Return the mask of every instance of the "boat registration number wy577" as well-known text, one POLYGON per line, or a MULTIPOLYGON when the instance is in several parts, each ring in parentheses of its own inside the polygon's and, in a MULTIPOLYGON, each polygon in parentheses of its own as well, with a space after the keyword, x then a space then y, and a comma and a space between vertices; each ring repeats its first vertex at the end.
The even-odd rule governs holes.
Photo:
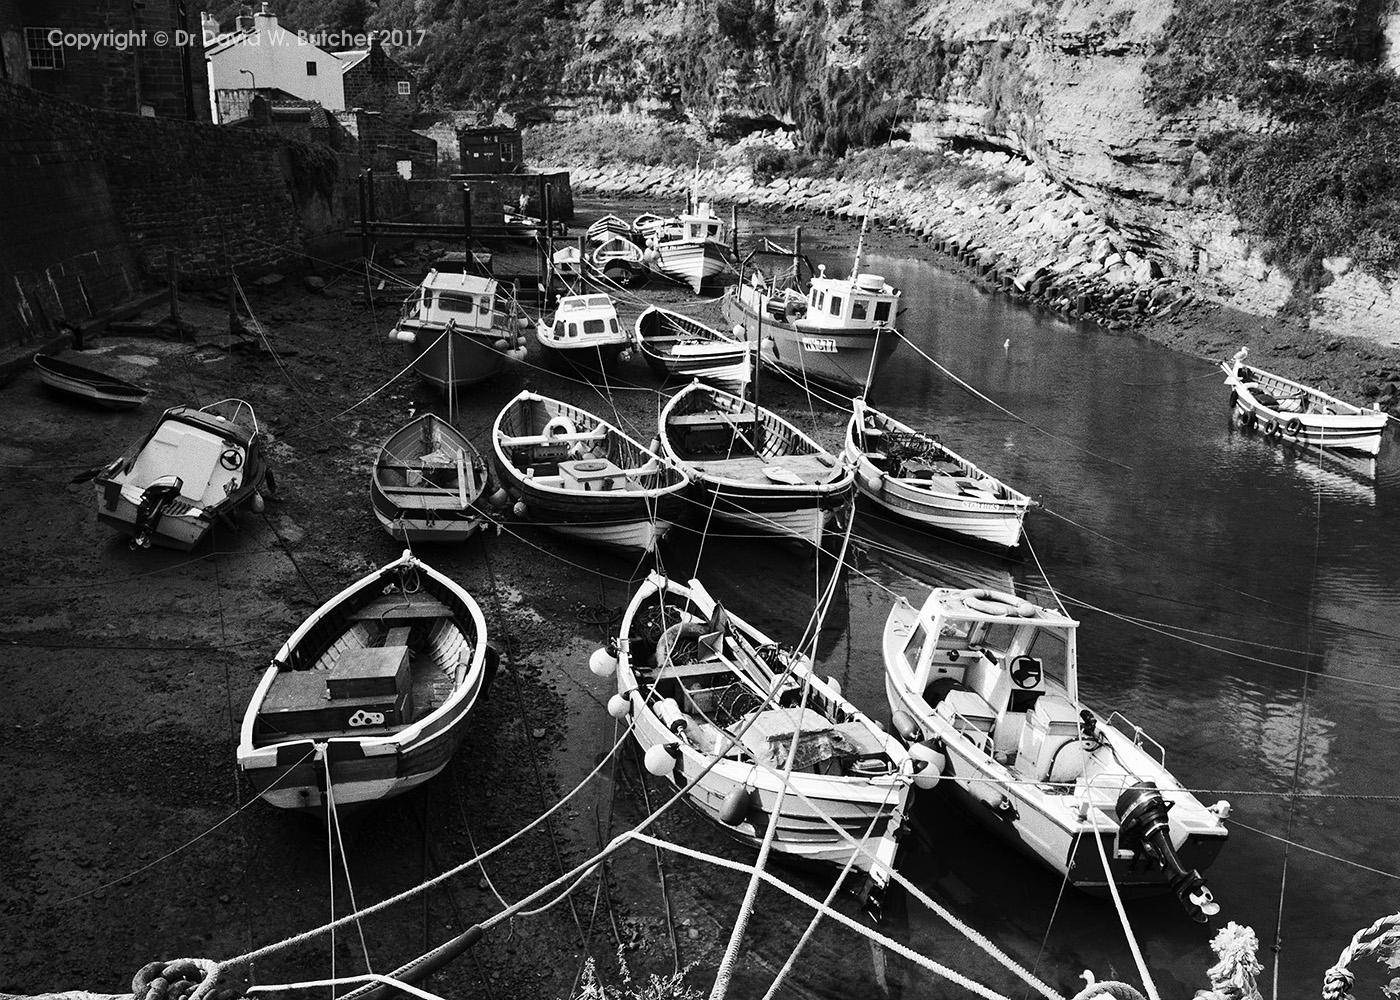
POLYGON ((803 336, 801 340, 803 351, 821 353, 838 353, 835 338, 813 337, 803 336))

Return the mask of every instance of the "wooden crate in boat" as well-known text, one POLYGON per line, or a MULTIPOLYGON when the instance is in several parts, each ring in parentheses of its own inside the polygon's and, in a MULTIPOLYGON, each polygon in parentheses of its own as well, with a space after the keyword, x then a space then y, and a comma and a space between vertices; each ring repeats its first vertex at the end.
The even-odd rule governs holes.
POLYGON ((370 733, 403 724, 413 714, 411 688, 385 694, 331 699, 327 684, 329 671, 280 671, 267 692, 258 715, 259 736, 264 737, 286 734, 370 733))
POLYGON ((396 697, 409 687, 409 650, 405 644, 347 650, 326 673, 326 684, 331 700, 358 697, 396 697))

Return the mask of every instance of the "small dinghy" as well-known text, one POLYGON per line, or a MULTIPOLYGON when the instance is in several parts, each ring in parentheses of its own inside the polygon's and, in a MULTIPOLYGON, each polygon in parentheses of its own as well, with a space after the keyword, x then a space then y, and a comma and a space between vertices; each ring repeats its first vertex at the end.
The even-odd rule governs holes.
POLYGON ((60 357, 35 354, 33 362, 40 379, 46 386, 67 397, 112 410, 135 409, 147 401, 151 390, 111 374, 74 361, 70 356, 60 357))
POLYGON ((297 629, 276 654, 254 692, 242 722, 236 762, 259 795, 276 807, 312 811, 361 806, 409 792, 437 775, 452 758, 465 735, 472 708, 484 698, 496 666, 496 655, 488 646, 485 618, 471 594, 452 580, 406 552, 400 558, 371 573, 330 599, 297 629))
POLYGON ((465 540, 481 528, 486 519, 477 505, 488 485, 487 462, 460 431, 433 413, 421 415, 393 434, 382 446, 372 473, 371 498, 376 516, 389 535, 402 541, 446 542, 465 540))
POLYGON ((274 481, 266 463, 263 440, 252 406, 244 400, 226 399, 201 408, 181 406, 165 410, 150 432, 95 476, 99 519, 132 536, 132 548, 158 545, 189 552, 218 522, 236 528, 235 514, 243 506, 260 512, 263 501, 259 491, 265 480, 272 489, 274 481))
POLYGON ((616 668, 618 692, 609 703, 610 714, 628 720, 649 772, 686 791, 686 802, 732 837, 754 848, 762 843, 777 813, 772 849, 776 858, 851 867, 867 876, 861 894, 876 915, 893 869, 911 794, 926 764, 843 697, 835 681, 814 676, 809 658, 779 644, 723 608, 696 579, 684 585, 653 571, 633 596, 621 623, 615 658, 606 650, 597 651, 589 667, 600 673, 616 668))

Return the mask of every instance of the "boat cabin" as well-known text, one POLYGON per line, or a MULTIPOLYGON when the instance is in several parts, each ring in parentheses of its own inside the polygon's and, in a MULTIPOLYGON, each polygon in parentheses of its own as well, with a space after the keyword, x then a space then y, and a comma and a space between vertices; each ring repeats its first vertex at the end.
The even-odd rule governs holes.
POLYGON ((554 340, 563 343, 604 338, 611 341, 624 338, 612 299, 606 294, 566 295, 559 300, 551 332, 554 340))
POLYGON ((492 329, 497 311, 498 282, 494 279, 458 272, 444 272, 432 269, 408 301, 405 312, 421 323, 444 327, 452 321, 458 329, 492 329))
POLYGON ((932 710, 984 751, 1008 763, 1025 754, 1028 763, 1041 761, 1041 750, 1053 736, 1060 744, 1077 736, 1079 729, 1075 636, 1078 622, 1061 614, 995 591, 939 589, 931 592, 905 642, 904 654, 912 679, 910 691, 921 694, 932 710))
POLYGON ((709 202, 699 202, 695 212, 682 213, 679 217, 680 223, 679 239, 684 242, 722 241, 722 222, 714 213, 709 202))
POLYGON ((853 280, 829 278, 825 275, 825 265, 818 265, 818 274, 811 279, 807 297, 806 319, 808 324, 816 326, 860 328, 891 327, 900 292, 888 284, 883 276, 874 274, 857 274, 853 280))

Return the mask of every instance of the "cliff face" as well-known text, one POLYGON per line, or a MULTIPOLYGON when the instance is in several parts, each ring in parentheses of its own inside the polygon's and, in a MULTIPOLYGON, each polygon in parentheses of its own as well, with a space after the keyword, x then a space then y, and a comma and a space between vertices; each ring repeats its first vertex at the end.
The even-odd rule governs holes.
MULTIPOLYGON (((644 107, 679 106, 703 118, 774 116, 797 127, 808 145, 831 152, 876 140, 892 121, 917 145, 971 145, 997 148, 1032 162, 1121 230, 1137 252, 1194 285, 1201 294, 1268 316, 1288 301, 1294 282, 1269 265, 1211 182, 1211 164, 1201 141, 1228 128, 1258 133, 1274 127, 1263 114, 1244 112, 1233 101, 1214 101, 1168 117, 1153 110, 1146 101, 1149 60, 1159 53, 1174 5, 1114 0, 1065 0, 1059 4, 1018 0, 934 0, 914 5, 893 0, 775 0, 715 0, 704 7, 624 0, 620 4, 597 1, 586 8, 580 28, 581 44, 563 72, 564 89, 591 99, 644 107)), ((1328 261, 1332 282, 1313 301, 1314 323, 1341 332, 1367 332, 1356 325, 1392 329, 1400 309, 1387 280, 1361 275, 1345 259, 1328 261)))

